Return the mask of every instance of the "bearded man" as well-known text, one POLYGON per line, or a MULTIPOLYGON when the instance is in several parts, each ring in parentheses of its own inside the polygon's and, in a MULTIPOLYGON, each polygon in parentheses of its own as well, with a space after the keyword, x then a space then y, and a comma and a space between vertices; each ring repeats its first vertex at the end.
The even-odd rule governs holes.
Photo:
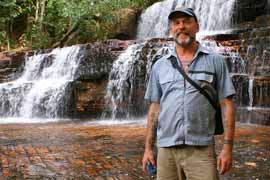
POLYGON ((150 101, 150 105, 148 114, 145 150, 142 162, 143 167, 143 171, 146 171, 146 164, 149 160, 152 165, 157 165, 157 180, 215 180, 219 178, 218 172, 222 175, 231 169, 232 162, 232 154, 235 125, 233 96, 235 91, 223 56, 209 50, 196 41, 196 35, 199 30, 199 25, 197 17, 192 8, 177 8, 170 12, 168 17, 170 24, 170 32, 174 39, 175 43, 175 48, 167 55, 158 60, 152 67, 145 96, 146 100, 150 101), (214 141, 215 129, 215 116, 216 110, 205 96, 186 79, 171 63, 171 59, 176 59, 178 65, 186 74, 190 78, 200 86, 205 85, 209 87, 213 91, 218 103, 222 103, 222 109, 224 116, 224 134, 223 147, 218 157, 216 158, 214 141), (153 150, 156 139, 157 141, 158 150, 157 163, 155 160, 153 150))

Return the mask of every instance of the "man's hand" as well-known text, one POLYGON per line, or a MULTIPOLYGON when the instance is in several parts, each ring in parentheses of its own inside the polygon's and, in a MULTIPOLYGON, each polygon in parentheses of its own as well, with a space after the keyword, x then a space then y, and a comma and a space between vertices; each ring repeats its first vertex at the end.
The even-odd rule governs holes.
POLYGON ((232 156, 232 152, 231 148, 229 148, 223 147, 223 148, 219 156, 218 155, 217 164, 217 168, 220 174, 223 175, 228 171, 229 171, 232 166, 232 162, 233 158, 232 156))
POLYGON ((154 158, 154 154, 152 150, 145 150, 142 162, 143 168, 143 172, 146 173, 147 173, 146 170, 146 162, 149 160, 150 161, 152 165, 156 165, 155 159, 154 158))

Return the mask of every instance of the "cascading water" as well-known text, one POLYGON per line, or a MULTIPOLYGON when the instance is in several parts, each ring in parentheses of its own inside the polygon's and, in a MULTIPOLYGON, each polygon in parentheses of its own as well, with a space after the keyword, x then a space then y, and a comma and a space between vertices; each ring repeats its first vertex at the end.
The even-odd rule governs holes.
POLYGON ((51 53, 35 55, 27 58, 22 76, 18 79, 14 81, 0 84, 0 116, 3 117, 37 118, 56 118, 59 116, 64 116, 66 105, 68 105, 64 103, 68 102, 66 94, 67 89, 71 81, 73 81, 76 70, 80 61, 79 53, 80 47, 78 46, 72 46, 70 47, 54 49, 51 53))
MULTIPOLYGON (((171 0, 166 0, 154 4, 150 7, 141 15, 141 19, 138 28, 137 39, 150 39, 154 37, 162 38, 163 37, 168 37, 168 21, 167 19, 169 12, 177 6, 192 7, 198 16, 200 24, 201 30, 205 31, 225 29, 230 27, 231 18, 232 12, 235 2, 234 0, 225 1, 221 0, 218 1, 214 0, 207 1, 203 0, 185 0, 181 1, 171 0), (217 14, 217 9, 219 10, 217 14)), ((140 61, 143 57, 135 54, 141 54, 140 51, 143 51, 145 42, 139 45, 131 45, 114 63, 110 76, 107 88, 107 98, 111 107, 112 117, 114 120, 118 114, 123 114, 127 117, 129 117, 129 109, 130 104, 134 104, 134 99, 131 100, 132 95, 135 85, 131 83, 137 82, 136 81, 138 74, 134 73, 134 67, 146 68, 146 76, 144 80, 147 80, 147 77, 153 63, 153 58, 157 52, 160 56, 165 55, 169 48, 172 48, 173 44, 171 40, 168 46, 158 48, 164 53, 158 53, 158 49, 155 53, 148 53, 143 52, 147 66, 143 67, 135 63, 140 61), (123 102, 125 98, 129 100, 124 102, 123 102)), ((237 52, 231 52, 230 50, 217 45, 215 41, 203 41, 201 35, 198 40, 206 44, 206 46, 218 51, 232 55, 232 62, 237 61, 236 58, 241 59, 237 52)), ((140 99, 142 106, 143 96, 140 99)), ((142 94, 144 94, 145 89, 143 89, 142 94)))
POLYGON ((210 34, 224 32, 224 30, 229 30, 231 26, 233 9, 235 5, 235 0, 183 0, 179 1, 175 0, 167 0, 157 3, 145 10, 141 17, 139 25, 137 31, 137 39, 146 39, 158 37, 159 38, 164 37, 168 37, 169 33, 168 28, 168 20, 167 18, 170 12, 175 6, 184 7, 189 7, 193 8, 198 18, 200 26, 200 34, 208 35, 210 34))
MULTIPOLYGON (((109 80, 107 86, 107 91, 106 98, 110 106, 112 119, 117 119, 118 117, 129 118, 133 115, 142 113, 145 109, 145 104, 141 101, 144 97, 140 97, 145 90, 145 82, 148 78, 149 72, 154 61, 158 59, 168 53, 168 49, 171 47, 172 43, 162 43, 159 45, 155 44, 156 47, 151 46, 151 41, 142 43, 130 45, 124 53, 122 53, 114 63, 111 71, 109 76, 109 80)), ((103 112, 103 119, 108 115, 103 112)))
POLYGON ((111 102, 110 104, 112 112, 112 119, 116 119, 116 115, 119 114, 125 114, 126 117, 129 117, 129 114, 128 105, 131 104, 131 96, 128 95, 132 93, 134 88, 135 78, 134 79, 135 73, 135 68, 136 64, 136 60, 138 60, 138 54, 140 51, 142 47, 143 46, 139 44, 135 44, 130 46, 129 46, 125 52, 120 55, 113 65, 112 69, 109 76, 109 81, 107 85, 107 92, 106 99, 107 99, 111 102))
POLYGON ((250 79, 249 80, 249 85, 248 89, 249 95, 249 108, 252 108, 253 104, 253 89, 254 79, 252 78, 250 79))
POLYGON ((206 40, 200 39, 199 42, 204 46, 213 51, 221 54, 227 59, 228 63, 227 63, 229 70, 231 73, 231 75, 242 74, 246 74, 247 72, 247 66, 246 61, 241 57, 238 51, 230 47, 226 47, 219 44, 215 41, 211 40, 206 40))
POLYGON ((145 12, 141 15, 139 25, 137 29, 137 39, 148 39, 156 37, 167 37, 168 35, 168 22, 167 18, 169 13, 173 7, 174 3, 174 1, 170 0, 171 1, 166 0, 168 1, 164 1, 156 3, 145 10, 145 12))

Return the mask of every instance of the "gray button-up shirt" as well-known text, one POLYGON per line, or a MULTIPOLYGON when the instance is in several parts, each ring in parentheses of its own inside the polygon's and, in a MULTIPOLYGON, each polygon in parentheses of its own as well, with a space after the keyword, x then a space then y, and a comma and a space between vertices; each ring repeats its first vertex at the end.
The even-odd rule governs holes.
MULTIPOLYGON (((172 56, 178 57, 173 49, 169 54, 158 60, 152 67, 145 96, 145 99, 152 102, 156 102, 160 104, 160 111, 158 120, 157 139, 158 147, 168 147, 182 144, 195 145, 207 145, 213 142, 215 127, 215 110, 206 98, 195 88, 185 80, 182 76, 172 65, 169 59, 172 56)), ((199 44, 197 51, 193 59, 188 68, 188 76, 201 85, 208 84, 217 90, 218 100, 235 94, 235 90, 225 62, 223 56, 213 52, 203 47, 199 44)))

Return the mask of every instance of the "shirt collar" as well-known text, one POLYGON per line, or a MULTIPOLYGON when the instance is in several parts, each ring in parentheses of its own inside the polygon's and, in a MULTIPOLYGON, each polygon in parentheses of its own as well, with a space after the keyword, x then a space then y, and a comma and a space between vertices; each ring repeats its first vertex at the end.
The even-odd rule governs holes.
MULTIPOLYGON (((199 52, 200 53, 208 54, 212 52, 211 51, 205 47, 203 46, 198 42, 197 41, 198 45, 198 48, 195 54, 194 58, 198 56, 199 52)), ((170 51, 167 58, 168 59, 173 56, 177 58, 177 55, 175 45, 173 49, 170 49, 170 51)))

